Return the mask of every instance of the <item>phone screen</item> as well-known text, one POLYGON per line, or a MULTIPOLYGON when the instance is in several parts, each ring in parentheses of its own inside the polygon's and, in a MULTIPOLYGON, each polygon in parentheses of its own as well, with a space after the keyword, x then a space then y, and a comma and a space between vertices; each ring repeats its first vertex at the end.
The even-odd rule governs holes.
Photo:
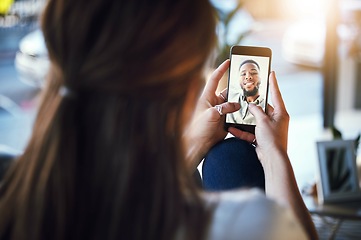
POLYGON ((236 49, 231 50, 231 61, 228 85, 228 102, 239 102, 241 106, 241 109, 233 113, 226 114, 226 124, 233 125, 242 129, 242 126, 246 126, 244 130, 253 132, 256 124, 254 116, 249 112, 248 105, 251 104, 255 104, 262 107, 264 111, 266 110, 268 93, 268 81, 270 69, 271 54, 269 48, 245 47, 236 46, 236 49), (247 125, 253 126, 253 129, 249 127, 247 125))

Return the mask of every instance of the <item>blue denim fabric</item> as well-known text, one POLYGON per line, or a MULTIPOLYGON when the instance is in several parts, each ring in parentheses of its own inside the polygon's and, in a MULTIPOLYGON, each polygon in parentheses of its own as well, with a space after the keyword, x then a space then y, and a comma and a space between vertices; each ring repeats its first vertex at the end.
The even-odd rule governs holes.
POLYGON ((254 147, 247 142, 236 138, 228 138, 213 147, 206 156, 202 167, 203 189, 213 191, 227 190, 244 187, 257 187, 264 190, 265 188, 265 181, 263 168, 259 161, 254 147))

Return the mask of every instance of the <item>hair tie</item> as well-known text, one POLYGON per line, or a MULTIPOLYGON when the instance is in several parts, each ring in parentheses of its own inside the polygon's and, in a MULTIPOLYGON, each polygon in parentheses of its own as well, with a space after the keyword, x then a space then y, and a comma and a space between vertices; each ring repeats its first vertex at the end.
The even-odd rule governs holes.
POLYGON ((61 86, 58 93, 60 93, 58 94, 64 98, 75 98, 75 94, 74 91, 70 90, 69 88, 65 86, 61 86))

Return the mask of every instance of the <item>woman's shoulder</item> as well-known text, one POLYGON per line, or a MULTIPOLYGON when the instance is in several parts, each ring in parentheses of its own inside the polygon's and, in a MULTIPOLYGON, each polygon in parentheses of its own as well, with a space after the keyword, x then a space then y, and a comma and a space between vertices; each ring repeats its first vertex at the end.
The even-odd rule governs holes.
POLYGON ((212 204, 213 203, 228 203, 243 201, 251 199, 267 199, 263 191, 257 188, 243 188, 241 189, 231 190, 215 192, 204 192, 203 194, 204 200, 208 203, 212 204))
POLYGON ((220 193, 205 193, 204 196, 207 206, 212 212, 212 218, 209 233, 209 239, 297 239, 307 239, 305 234, 300 225, 295 219, 289 209, 266 197, 262 191, 257 189, 241 189, 243 190, 228 191, 220 193))
POLYGON ((223 210, 231 209, 234 210, 246 210, 251 209, 256 206, 257 209, 264 208, 271 210, 278 206, 276 203, 265 196, 264 192, 259 189, 255 188, 250 188, 248 189, 241 189, 229 191, 215 192, 208 192, 203 195, 205 201, 208 207, 212 209, 215 213, 218 211, 223 212, 223 210))
POLYGON ((277 214, 281 207, 274 201, 266 197, 264 193, 260 190, 255 188, 251 188, 249 189, 245 189, 229 191, 209 193, 204 193, 204 198, 207 206, 213 213, 213 220, 223 222, 236 220, 241 222, 247 220, 247 218, 252 217, 252 219, 258 220, 258 218, 262 219, 266 219, 277 214))

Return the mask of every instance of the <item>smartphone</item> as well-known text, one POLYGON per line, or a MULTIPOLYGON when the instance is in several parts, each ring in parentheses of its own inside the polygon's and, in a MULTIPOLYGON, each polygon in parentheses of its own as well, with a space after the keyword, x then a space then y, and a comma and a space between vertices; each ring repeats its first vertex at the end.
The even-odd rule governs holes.
POLYGON ((240 110, 233 113, 226 114, 225 121, 225 128, 227 129, 232 126, 247 132, 254 133, 256 124, 254 116, 250 113, 248 108, 249 104, 255 104, 261 106, 265 113, 267 108, 269 77, 270 73, 272 52, 270 48, 265 47, 247 46, 232 46, 230 53, 230 66, 228 80, 228 85, 227 98, 229 102, 239 102, 241 106, 240 110))

